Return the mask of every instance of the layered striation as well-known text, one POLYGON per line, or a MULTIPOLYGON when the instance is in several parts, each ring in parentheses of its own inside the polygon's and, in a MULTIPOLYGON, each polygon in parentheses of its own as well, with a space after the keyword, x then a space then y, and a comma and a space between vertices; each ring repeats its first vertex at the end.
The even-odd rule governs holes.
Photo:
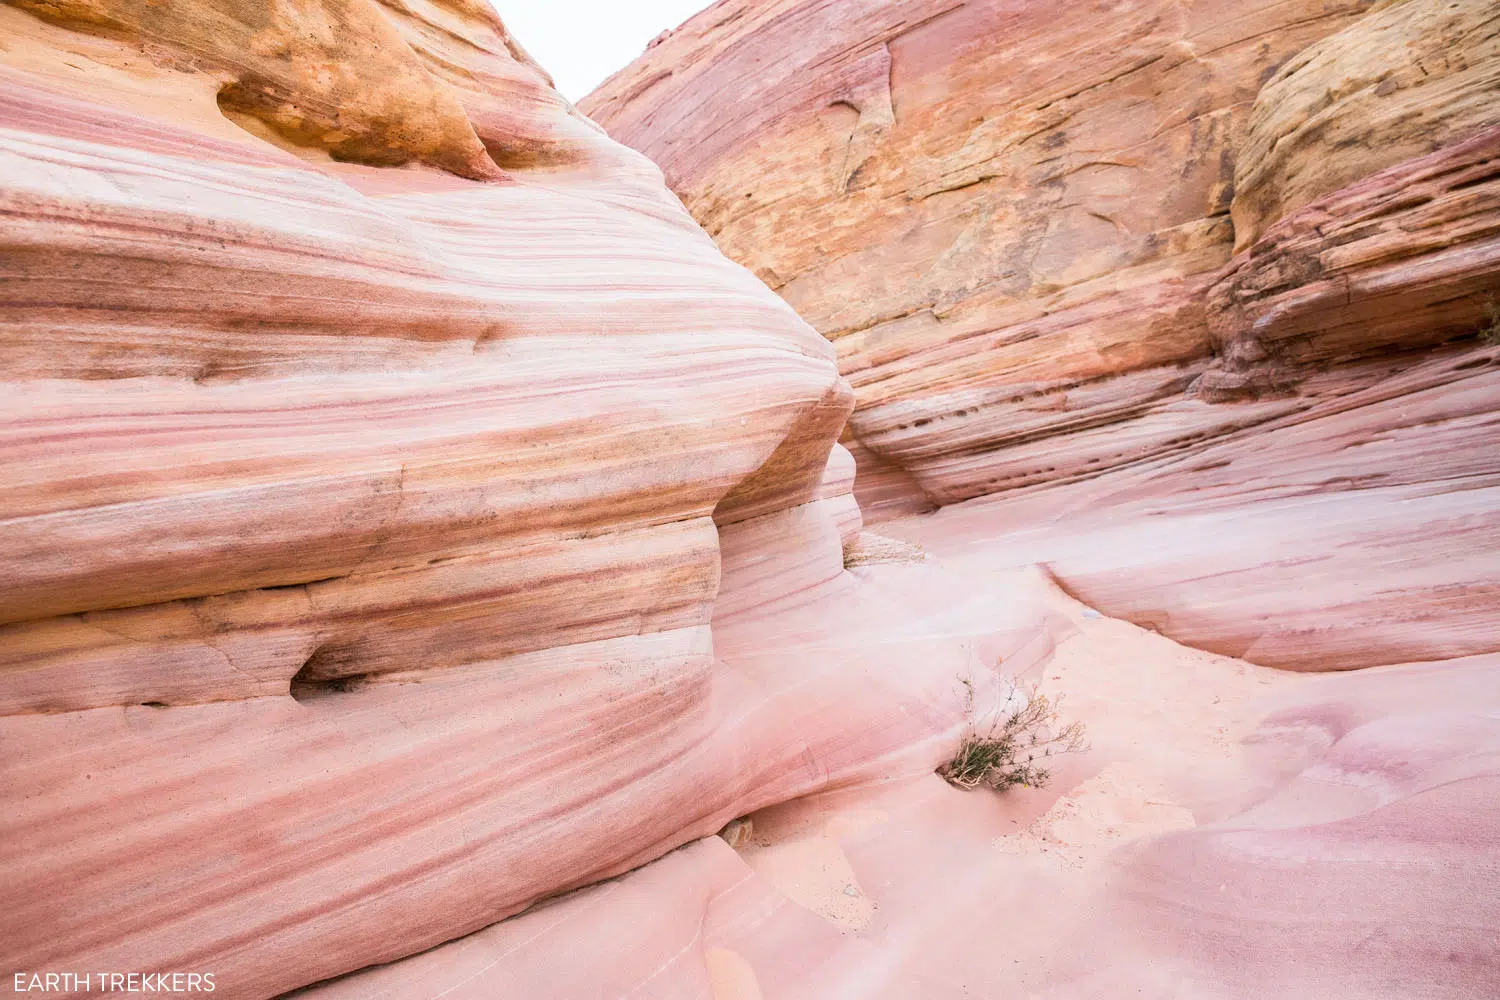
POLYGON ((1209 362, 1213 347, 1203 295, 1232 252, 1237 153, 1247 139, 1257 92, 1297 51, 1351 23, 1370 3, 1038 3, 929 1, 720 3, 689 21, 584 101, 583 107, 615 137, 661 163, 669 184, 729 255, 753 269, 832 342, 857 398, 848 433, 864 455, 872 516, 1099 472, 1235 428, 1239 415, 1215 410, 1188 424, 1169 408, 1209 362))
MULTIPOLYGON (((1108 1000, 1130 994, 1244 1000, 1279 994, 1366 1000, 1404 995, 1459 1000, 1493 994, 1497 987, 1496 757, 1494 655, 1319 677, 1295 676, 1199 652, 1053 596, 1057 649, 1038 673, 1089 726, 1092 750, 1057 769, 1053 790, 1017 789, 1000 796, 955 791, 933 776, 826 794, 760 811, 740 825, 735 849, 717 837, 700 841, 619 880, 597 886, 423 955, 315 988, 307 996, 334 999, 437 993, 476 1000, 501 995, 774 998, 872 997, 881 1000, 945 1000, 966 994, 1007 1000, 1050 995, 1108 1000)), ((970 536, 970 544, 1003 551, 1003 536, 970 536)), ((1009 592, 1033 592, 1022 580, 1010 579, 1009 592)))
POLYGON ((1487 3, 1285 3, 721 2, 667 37, 586 103, 622 147, 560 97, 488 7, 463 0, 303 0, 270 6, 214 0, 9 0, 0 14, 0 804, 0 970, 212 970, 222 995, 810 998, 1078 995, 1473 997, 1500 990, 1494 795, 1500 353, 1487 330, 1498 291, 1494 15, 1487 3), (1095 745, 1057 770, 1054 790, 963 795, 932 776, 965 729, 992 723, 1016 677, 1065 695, 1095 745), (932 516, 864 531, 864 521, 970 498, 932 516))
POLYGON ((692 19, 583 102, 612 135, 660 160, 669 183, 726 251, 762 276, 831 340, 856 399, 846 434, 871 522, 970 499, 984 510, 959 521, 1013 526, 1016 562, 1045 561, 1066 587, 1114 613, 1207 649, 1294 669, 1348 668, 1497 650, 1495 551, 1492 344, 1500 334, 1499 19, 1484 0, 1316 4, 1018 4, 996 3, 720 3, 692 19), (1293 565, 1302 568, 1295 597, 1284 584, 1293 565))
POLYGON ((931 769, 962 719, 961 677, 984 689, 999 651, 1026 646, 1037 627, 1019 614, 1002 625, 964 588, 937 575, 918 588, 931 610, 898 615, 903 589, 844 573, 842 543, 860 530, 850 453, 834 444, 853 402, 827 343, 749 273, 725 258, 661 184, 658 170, 572 110, 484 5, 313 1, 283 5, 107 2, 0 6, 0 282, 0 469, 0 744, 0 964, 11 970, 212 970, 224 995, 262 998, 439 945, 558 893, 638 866, 751 810, 838 782, 931 769), (773 615, 786 626, 780 647, 723 638, 773 615))
POLYGON ((1450 0, 1446 3, 1417 0, 1382 0, 1364 17, 1288 60, 1262 90, 1252 114, 1250 132, 1236 159, 1234 217, 1237 251, 1247 247, 1279 219, 1368 176, 1451 145, 1480 130, 1500 124, 1494 93, 1500 88, 1500 15, 1484 0, 1450 0))

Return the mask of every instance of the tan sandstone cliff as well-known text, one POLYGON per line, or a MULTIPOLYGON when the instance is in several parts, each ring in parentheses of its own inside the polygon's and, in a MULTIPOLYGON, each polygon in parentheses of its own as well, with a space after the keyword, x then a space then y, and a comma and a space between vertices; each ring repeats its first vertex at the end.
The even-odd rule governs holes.
POLYGON ((1016 562, 1044 561, 1072 591, 1186 642, 1271 665, 1317 670, 1500 649, 1493 417, 1500 392, 1493 351, 1476 335, 1500 315, 1499 12, 1484 0, 1359 3, 787 2, 721 2, 694 18, 582 103, 614 136, 660 161, 669 183, 730 256, 756 270, 832 342, 856 396, 847 439, 862 468, 856 487, 869 519, 985 495, 1018 531, 1051 539, 1015 549, 1016 562), (1303 591, 1290 597, 1284 573, 1298 565, 1303 591))
POLYGON ((909 475, 926 498, 941 503, 1099 471, 1241 426, 1245 418, 1228 412, 1184 418, 1170 407, 1208 362, 1212 348, 1201 299, 1232 250, 1236 152, 1245 143, 1257 91, 1293 54, 1353 21, 1368 2, 1021 3, 941 0, 846 3, 827 0, 749 1, 715 4, 583 101, 583 108, 620 140, 660 162, 669 184, 729 255, 751 267, 833 343, 857 397, 850 433, 857 444, 909 475))

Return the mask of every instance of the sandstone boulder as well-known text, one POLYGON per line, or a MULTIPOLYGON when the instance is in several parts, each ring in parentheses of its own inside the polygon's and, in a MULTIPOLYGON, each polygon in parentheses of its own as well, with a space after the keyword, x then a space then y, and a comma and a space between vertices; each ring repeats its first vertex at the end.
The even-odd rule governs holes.
POLYGON ((1288 60, 1260 92, 1252 113, 1249 133, 1236 156, 1233 214, 1237 250, 1249 246, 1274 222, 1318 199, 1373 174, 1460 141, 1482 128, 1500 125, 1500 14, 1488 0, 1382 0, 1365 16, 1288 60))

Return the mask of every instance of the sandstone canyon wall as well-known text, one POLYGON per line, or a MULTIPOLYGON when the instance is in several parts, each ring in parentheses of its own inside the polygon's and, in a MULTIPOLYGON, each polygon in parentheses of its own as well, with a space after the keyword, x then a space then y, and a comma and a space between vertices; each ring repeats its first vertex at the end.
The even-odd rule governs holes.
POLYGON ((1268 665, 1319 670, 1444 657, 1500 649, 1500 571, 1493 430, 1500 387, 1494 344, 1478 336, 1500 317, 1500 11, 1483 0, 1345 3, 721 2, 682 26, 582 103, 616 137, 661 162, 668 182, 729 255, 751 267, 831 341, 856 397, 846 442, 861 463, 856 488, 869 520, 971 498, 1016 530, 1011 560, 1046 563, 1067 588, 1098 606, 1196 645, 1268 665))
POLYGON ((845 2, 720 3, 693 19, 584 101, 582 107, 615 136, 661 163, 669 184, 729 255, 750 267, 833 342, 857 397, 850 432, 857 444, 910 475, 925 498, 942 503, 1108 468, 1242 422, 1228 415, 1189 426, 1169 409, 1212 356, 1202 295, 1232 253, 1235 152, 1244 142, 1260 86, 1295 53, 1355 20, 1368 2, 1025 3, 936 0, 845 2))
POLYGON ((1473 338, 1495 273, 1494 18, 1483 4, 1363 3, 720 3, 659 44, 587 106, 620 137, 647 150, 732 262, 667 190, 661 170, 571 108, 486 5, 465 0, 6 0, 0 22, 0 992, 16 972, 209 971, 224 997, 795 1000, 1277 995, 1471 1000, 1500 992, 1497 751, 1495 411, 1500 351, 1473 338), (1052 686, 1090 726, 1094 749, 1059 769, 1053 789, 964 795, 931 772, 1005 691, 1005 674, 1052 686), (887 529, 930 553, 857 536, 870 470, 877 515, 993 493, 887 529), (1389 666, 1313 679, 1261 667, 1389 666))
POLYGON ((484 3, 352 0, 15 3, 0 5, 0 355, 5 386, 0 424, 0 965, 19 970, 210 970, 228 997, 264 997, 425 949, 502 919, 538 899, 630 869, 760 806, 869 773, 928 773, 963 718, 957 677, 993 684, 988 665, 1040 633, 975 613, 977 595, 939 578, 857 579, 842 571, 841 538, 859 529, 849 454, 834 444, 853 400, 825 342, 750 274, 722 257, 641 156, 615 144, 560 97, 484 3), (769 614, 778 642, 733 639, 769 614), (844 616, 834 627, 806 609, 832 605, 844 616), (822 724, 834 704, 851 728, 822 724))

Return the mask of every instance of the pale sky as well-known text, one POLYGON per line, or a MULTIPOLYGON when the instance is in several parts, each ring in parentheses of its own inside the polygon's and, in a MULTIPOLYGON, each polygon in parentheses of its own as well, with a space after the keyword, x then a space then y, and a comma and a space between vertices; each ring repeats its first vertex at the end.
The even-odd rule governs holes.
POLYGON ((552 76, 559 90, 575 103, 614 72, 626 66, 644 51, 647 43, 665 29, 674 28, 710 4, 712 0, 491 0, 512 35, 552 76))

